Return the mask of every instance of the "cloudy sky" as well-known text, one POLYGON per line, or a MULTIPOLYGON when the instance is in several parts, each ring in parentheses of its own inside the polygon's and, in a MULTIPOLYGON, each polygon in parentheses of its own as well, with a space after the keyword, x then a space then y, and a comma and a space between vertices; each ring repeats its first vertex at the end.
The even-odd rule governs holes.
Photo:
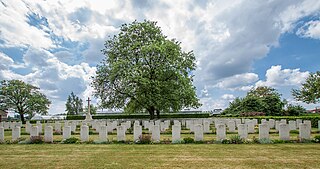
POLYGON ((197 88, 197 94, 203 104, 200 110, 210 110, 216 108, 224 108, 236 97, 243 97, 251 87, 265 85, 275 88, 290 102, 312 108, 317 105, 308 105, 294 101, 290 92, 292 88, 299 88, 309 74, 320 70, 320 0, 215 0, 211 1, 203 0, 165 0, 161 1, 141 0, 94 0, 82 1, 78 0, 48 1, 28 1, 0 0, 0 80, 7 79, 19 79, 37 86, 53 101, 49 113, 55 114, 64 112, 66 98, 72 91, 84 99, 92 94, 91 77, 95 75, 96 66, 104 57, 100 51, 103 47, 104 41, 110 36, 118 33, 120 25, 136 20, 140 21, 147 20, 157 21, 164 34, 171 38, 175 38, 182 42, 182 46, 185 51, 193 50, 196 56, 198 66, 195 75, 194 83, 197 88))

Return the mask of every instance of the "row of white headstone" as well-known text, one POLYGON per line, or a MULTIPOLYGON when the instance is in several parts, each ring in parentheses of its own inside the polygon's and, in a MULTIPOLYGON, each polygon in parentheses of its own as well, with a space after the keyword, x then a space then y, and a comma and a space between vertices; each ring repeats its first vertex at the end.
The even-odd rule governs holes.
MULTIPOLYGON (((131 128, 131 121, 124 122, 118 127, 116 122, 110 122, 109 126, 100 121, 91 122, 92 127, 99 132, 99 141, 107 141, 108 132, 112 132, 115 128, 117 131, 117 141, 126 141, 126 133, 127 129, 131 128)), ((160 141, 160 132, 169 129, 170 121, 168 120, 164 122, 159 122, 143 121, 144 128, 149 130, 149 132, 153 141, 160 141)), ((199 121, 190 120, 186 122, 186 127, 193 131, 195 141, 202 141, 204 133, 208 130, 206 126, 211 124, 204 120, 202 125, 199 121)), ((235 131, 235 124, 230 121, 225 122, 219 121, 215 121, 216 134, 217 136, 216 140, 226 139, 226 125, 229 129, 229 131, 235 131)), ((283 120, 281 121, 275 121, 275 127, 279 132, 279 136, 280 140, 290 140, 290 133, 292 122, 287 123, 283 120)), ((254 120, 248 120, 243 124, 238 124, 237 127, 239 137, 245 139, 248 137, 248 133, 254 133, 255 124, 254 120)), ((295 124, 299 122, 299 139, 310 139, 311 133, 311 121, 305 120, 304 122, 296 121, 295 124)), ((259 139, 268 139, 269 137, 270 130, 273 126, 272 122, 263 120, 261 124, 259 124, 259 139)), ((75 131, 76 126, 81 122, 79 121, 72 121, 70 126, 68 121, 66 121, 62 131, 63 139, 67 139, 71 137, 72 131, 75 131)), ((172 142, 181 140, 180 134, 181 132, 181 122, 177 120, 174 120, 174 125, 172 125, 172 142)), ((26 129, 30 133, 30 137, 39 136, 42 132, 42 124, 38 121, 35 127, 28 123, 26 125, 26 129)), ((80 128, 80 137, 81 141, 89 141, 89 126, 83 122, 80 128)), ((45 125, 44 138, 45 142, 53 142, 53 127, 49 125, 45 125)), ((142 134, 142 128, 139 121, 135 121, 133 129, 134 137, 134 141, 138 141, 142 134)), ((21 129, 19 125, 17 125, 12 128, 12 141, 19 139, 21 134, 21 129)), ((0 124, 0 141, 4 141, 4 127, 0 124)), ((61 122, 55 122, 55 132, 61 128, 61 122)), ((319 131, 320 129, 320 121, 318 121, 319 131)))

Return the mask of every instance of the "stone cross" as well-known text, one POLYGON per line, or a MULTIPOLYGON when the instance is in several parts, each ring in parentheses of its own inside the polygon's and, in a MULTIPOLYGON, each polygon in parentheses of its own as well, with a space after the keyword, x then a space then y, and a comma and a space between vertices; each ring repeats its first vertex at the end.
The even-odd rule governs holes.
POLYGON ((86 100, 88 103, 88 114, 90 114, 90 101, 91 101, 89 97, 88 96, 88 100, 86 100))

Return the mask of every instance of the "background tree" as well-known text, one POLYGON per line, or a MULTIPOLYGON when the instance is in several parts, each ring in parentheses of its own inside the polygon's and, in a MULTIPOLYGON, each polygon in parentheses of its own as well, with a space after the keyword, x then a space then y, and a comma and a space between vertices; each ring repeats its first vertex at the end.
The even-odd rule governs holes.
POLYGON ((67 115, 78 115, 83 112, 83 104, 82 99, 81 99, 72 92, 71 93, 68 97, 66 103, 66 109, 67 115))
MULTIPOLYGON (((98 106, 94 106, 93 104, 90 104, 90 114, 93 115, 97 113, 98 106)), ((85 106, 84 111, 84 113, 87 113, 88 111, 88 106, 85 106)))
POLYGON ((306 82, 302 84, 302 88, 300 90, 294 89, 292 90, 292 94, 295 98, 296 100, 305 102, 306 103, 319 103, 320 101, 320 71, 315 72, 317 73, 311 73, 307 79, 306 78, 306 82))
POLYGON ((283 114, 289 116, 298 116, 303 114, 306 113, 306 109, 303 107, 299 105, 296 105, 288 104, 286 110, 285 109, 283 114))
POLYGON ((281 115, 283 109, 286 103, 286 100, 281 100, 281 94, 277 92, 277 90, 273 88, 265 86, 259 86, 261 87, 254 88, 249 91, 247 95, 247 97, 258 97, 261 102, 260 111, 266 113, 266 115, 281 115))
POLYGON ((183 52, 180 46, 180 42, 173 39, 169 41, 166 36, 162 34, 160 27, 156 26, 156 22, 149 21, 139 22, 135 21, 129 25, 125 24, 121 26, 119 34, 112 37, 105 42, 105 47, 102 51, 106 57, 97 68, 96 76, 93 79, 92 85, 95 90, 94 95, 101 99, 102 107, 109 108, 123 109, 127 112, 135 112, 146 111, 150 114, 150 118, 153 119, 156 113, 159 119, 160 112, 175 112, 187 107, 191 107, 196 108, 200 106, 195 93, 195 88, 192 83, 192 71, 196 68, 194 52, 183 52))
POLYGON ((275 89, 268 87, 264 86, 260 86, 262 87, 253 88, 250 90, 244 98, 237 98, 232 102, 230 103, 229 107, 224 110, 222 114, 235 114, 239 115, 240 113, 253 112, 262 112, 266 114, 267 115, 280 115, 283 113, 283 109, 286 104, 286 100, 281 100, 281 95, 275 89))
POLYGON ((48 110, 51 103, 44 94, 40 93, 39 88, 36 87, 26 83, 20 80, 8 80, 10 81, 3 80, 2 82, 1 80, 0 93, 0 99, 1 97, 0 105, 1 109, 8 110, 8 109, 12 109, 19 114, 22 122, 24 123, 25 121, 24 115, 26 114, 30 116, 28 117, 33 117, 36 113, 44 115, 48 113, 48 110))

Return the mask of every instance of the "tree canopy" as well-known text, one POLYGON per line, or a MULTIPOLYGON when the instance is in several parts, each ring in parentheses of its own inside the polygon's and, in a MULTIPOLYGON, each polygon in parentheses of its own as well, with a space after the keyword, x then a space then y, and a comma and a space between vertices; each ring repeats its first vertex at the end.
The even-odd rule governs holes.
POLYGON ((65 106, 66 104, 66 109, 67 115, 78 115, 82 113, 83 111, 83 104, 82 99, 81 99, 72 92, 71 93, 68 97, 65 106))
POLYGON ((229 107, 224 110, 223 114, 237 114, 251 112, 262 112, 266 114, 267 115, 281 115, 286 102, 285 100, 281 100, 281 95, 274 89, 270 87, 262 86, 261 87, 253 88, 247 93, 246 97, 242 98, 237 98, 232 102, 230 103, 229 107))
POLYGON ((194 52, 183 52, 179 42, 173 39, 169 40, 162 32, 155 22, 150 21, 138 22, 136 21, 130 24, 125 24, 121 26, 120 33, 108 39, 105 43, 105 47, 102 51, 105 56, 104 60, 97 67, 96 75, 93 79, 92 85, 95 90, 94 95, 101 99, 101 105, 105 108, 110 108, 123 109, 127 112, 137 112, 146 111, 150 114, 150 118, 154 118, 155 112, 159 118, 160 112, 174 112, 186 107, 191 107, 196 108, 200 106, 198 99, 195 92, 195 88, 192 83, 192 71, 196 68, 194 52))
POLYGON ((1 80, 0 93, 0 99, 1 99, 0 103, 0 108, 6 110, 11 109, 18 113, 19 113, 20 117, 23 123, 25 121, 24 116, 26 114, 30 116, 28 117, 33 117, 36 113, 41 114, 43 115, 48 113, 48 110, 51 103, 47 97, 38 90, 40 89, 36 87, 26 83, 20 80, 8 80, 10 81, 3 80, 2 82, 1 80))
POLYGON ((307 78, 305 83, 302 84, 302 88, 300 90, 294 89, 292 90, 292 94, 295 98, 296 100, 305 102, 306 103, 320 103, 320 71, 315 72, 317 73, 311 73, 308 78, 307 78))

